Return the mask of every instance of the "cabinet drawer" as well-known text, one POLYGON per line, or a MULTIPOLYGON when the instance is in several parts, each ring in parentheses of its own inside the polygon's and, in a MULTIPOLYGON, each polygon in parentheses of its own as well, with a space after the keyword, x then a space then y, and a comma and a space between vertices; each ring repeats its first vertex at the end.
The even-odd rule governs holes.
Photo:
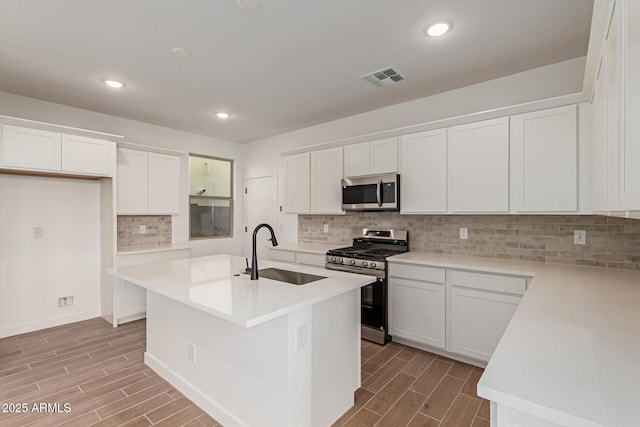
POLYGON ((278 261, 291 262, 293 263, 296 262, 296 256, 295 252, 291 251, 275 250, 271 249, 270 252, 270 259, 278 261))
POLYGON ((427 281, 437 283, 445 283, 445 269, 432 267, 390 263, 389 266, 389 275, 392 277, 404 278, 422 281, 427 281))
POLYGON ((450 270, 449 282, 454 285, 505 293, 520 295, 524 295, 526 288, 526 278, 510 276, 489 274, 455 270, 450 270))
POLYGON ((296 252, 296 259, 297 263, 302 264, 317 266, 324 267, 325 265, 325 254, 318 254, 308 253, 296 252))

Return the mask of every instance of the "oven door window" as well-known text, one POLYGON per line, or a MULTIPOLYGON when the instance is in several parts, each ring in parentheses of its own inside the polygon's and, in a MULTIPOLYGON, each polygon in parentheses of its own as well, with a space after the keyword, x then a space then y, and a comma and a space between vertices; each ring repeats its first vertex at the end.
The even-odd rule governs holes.
POLYGON ((384 287, 382 279, 361 288, 361 324, 378 329, 384 327, 384 287))

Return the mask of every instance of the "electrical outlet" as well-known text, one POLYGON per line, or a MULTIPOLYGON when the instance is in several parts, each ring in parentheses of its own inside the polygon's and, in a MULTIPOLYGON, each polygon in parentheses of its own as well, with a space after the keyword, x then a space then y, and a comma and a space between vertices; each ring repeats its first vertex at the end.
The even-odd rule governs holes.
POLYGON ((464 240, 468 240, 468 229, 465 227, 461 227, 460 229, 459 236, 460 234, 460 239, 464 240))
POLYGON ((297 325, 296 330, 295 345, 296 349, 300 349, 306 346, 307 342, 307 324, 297 325))
POLYGON ((577 245, 586 245, 586 231, 584 230, 574 230, 574 244, 577 245))
POLYGON ((189 343, 188 346, 188 360, 193 363, 195 363, 196 359, 196 351, 195 344, 191 343, 189 343))
POLYGON ((329 228, 328 224, 324 224, 323 227, 323 231, 324 233, 328 233, 329 232, 329 228))
POLYGON ((67 297, 62 297, 58 298, 58 307, 62 307, 71 306, 73 305, 73 296, 65 296, 67 297))
POLYGON ((146 225, 139 225, 138 228, 139 234, 146 234, 146 225))
POLYGON ((33 237, 36 238, 43 238, 43 227, 39 226, 40 227, 34 227, 33 230, 33 237))

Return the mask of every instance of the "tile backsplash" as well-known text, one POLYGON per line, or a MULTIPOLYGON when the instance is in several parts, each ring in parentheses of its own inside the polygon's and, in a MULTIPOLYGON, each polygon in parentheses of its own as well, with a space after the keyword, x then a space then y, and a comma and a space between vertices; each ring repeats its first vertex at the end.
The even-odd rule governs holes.
POLYGON ((350 245, 352 237, 362 228, 390 228, 409 229, 409 250, 434 253, 479 256, 495 258, 595 266, 640 270, 640 220, 598 216, 558 215, 401 215, 396 212, 349 212, 344 215, 298 215, 298 240, 300 244, 350 245), (573 245, 573 230, 585 230, 587 234, 587 245, 573 245), (468 240, 460 240, 460 227, 468 228, 468 240), (323 233, 323 224, 328 224, 330 233, 323 233))
POLYGON ((119 215, 117 218, 117 251, 124 251, 164 246, 168 246, 172 244, 172 224, 170 215, 150 215, 146 216, 136 215, 119 215), (140 234, 140 225, 144 225, 146 229, 146 233, 140 234))

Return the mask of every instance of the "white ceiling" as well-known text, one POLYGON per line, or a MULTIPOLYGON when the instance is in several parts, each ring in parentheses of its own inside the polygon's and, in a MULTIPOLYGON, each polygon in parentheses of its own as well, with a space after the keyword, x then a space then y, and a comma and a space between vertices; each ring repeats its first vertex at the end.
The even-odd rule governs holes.
POLYGON ((594 0, 261 0, 256 11, 244 10, 233 0, 0 0, 0 90, 127 118, 239 142, 250 141, 581 56, 586 55, 594 0), (387 66, 394 66, 407 77, 403 83, 380 89, 360 80, 360 76, 387 66), (422 32, 426 24, 441 18, 453 21, 453 31, 440 38, 426 38, 422 32), (119 79, 128 85, 116 91, 100 83, 103 78, 119 79), (186 59, 171 55, 171 48, 183 47, 193 55, 186 59), (214 118, 215 111, 227 111, 233 116, 224 122, 214 118))

